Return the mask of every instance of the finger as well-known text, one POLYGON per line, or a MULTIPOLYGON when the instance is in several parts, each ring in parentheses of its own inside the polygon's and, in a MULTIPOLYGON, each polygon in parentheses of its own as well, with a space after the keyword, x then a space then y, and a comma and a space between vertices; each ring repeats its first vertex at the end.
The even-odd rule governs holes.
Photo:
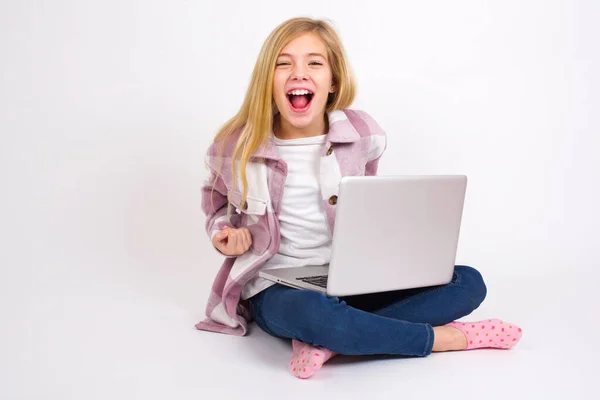
POLYGON ((223 239, 227 237, 229 233, 231 228, 229 226, 225 225, 217 234, 217 236, 221 239, 223 239))
POLYGON ((236 252, 241 255, 242 254, 246 251, 245 244, 245 239, 243 229, 242 231, 241 229, 236 231, 237 242, 236 243, 236 252))
POLYGON ((239 240, 239 236, 237 232, 235 230, 231 230, 230 232, 229 230, 228 236, 227 247, 230 252, 236 252, 239 240))
POLYGON ((213 236, 212 243, 215 247, 220 243, 224 241, 227 237, 228 236, 228 232, 226 231, 221 231, 219 232, 218 232, 213 236))
POLYGON ((247 229, 243 228, 244 229, 240 229, 239 234, 240 239, 239 242, 239 250, 241 254, 245 253, 248 249, 249 248, 247 244, 247 237, 246 233, 247 229))
POLYGON ((241 228, 239 232, 240 238, 240 250, 244 252, 248 249, 247 244, 247 239, 246 230, 244 227, 242 230, 241 228))

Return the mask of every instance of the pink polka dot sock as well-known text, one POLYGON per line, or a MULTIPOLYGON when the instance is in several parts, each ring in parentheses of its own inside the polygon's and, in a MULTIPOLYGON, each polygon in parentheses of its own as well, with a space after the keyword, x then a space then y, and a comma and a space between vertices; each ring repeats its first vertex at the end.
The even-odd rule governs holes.
POLYGON ((292 341, 293 349, 293 355, 290 364, 290 370, 292 374, 299 378, 304 379, 310 378, 315 372, 321 368, 324 363, 336 354, 330 350, 320 347, 316 347, 294 340, 292 341))
POLYGON ((453 322, 446 325, 460 330, 467 337, 467 346, 466 350, 482 348, 490 348, 509 349, 518 343, 522 335, 522 329, 514 324, 497 319, 490 319, 477 322, 453 322))

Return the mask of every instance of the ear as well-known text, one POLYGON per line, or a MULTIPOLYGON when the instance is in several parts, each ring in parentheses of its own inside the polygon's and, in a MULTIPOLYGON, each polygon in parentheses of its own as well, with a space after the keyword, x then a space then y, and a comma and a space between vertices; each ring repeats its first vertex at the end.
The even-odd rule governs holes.
POLYGON ((332 84, 329 90, 330 93, 334 93, 335 91, 335 86, 336 85, 332 84))

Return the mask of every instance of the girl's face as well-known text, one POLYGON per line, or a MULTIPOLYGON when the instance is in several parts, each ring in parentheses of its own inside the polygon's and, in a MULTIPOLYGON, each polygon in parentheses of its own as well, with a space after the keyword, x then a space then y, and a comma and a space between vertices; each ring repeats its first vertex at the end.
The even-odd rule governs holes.
POLYGON ((323 118, 329 93, 333 93, 332 82, 332 73, 327 56, 327 47, 316 33, 307 33, 298 37, 283 48, 277 59, 273 85, 273 94, 275 103, 279 111, 283 123, 287 123, 298 129, 308 129, 318 126, 323 123, 323 118))

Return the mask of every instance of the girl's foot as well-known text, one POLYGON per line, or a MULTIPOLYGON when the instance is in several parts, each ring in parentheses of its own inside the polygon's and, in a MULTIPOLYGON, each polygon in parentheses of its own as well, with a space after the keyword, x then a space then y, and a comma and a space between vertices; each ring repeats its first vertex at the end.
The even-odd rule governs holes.
POLYGON ((290 364, 290 372, 299 378, 306 379, 311 377, 315 372, 321 368, 324 363, 335 355, 335 353, 327 349, 319 347, 314 347, 308 344, 307 344, 294 340, 292 341, 293 349, 293 355, 290 364))
POLYGON ((520 341, 522 334, 522 329, 514 324, 497 319, 491 319, 477 322, 453 322, 444 326, 454 328, 462 332, 466 340, 464 350, 483 348, 491 348, 508 349, 514 346, 520 341))

